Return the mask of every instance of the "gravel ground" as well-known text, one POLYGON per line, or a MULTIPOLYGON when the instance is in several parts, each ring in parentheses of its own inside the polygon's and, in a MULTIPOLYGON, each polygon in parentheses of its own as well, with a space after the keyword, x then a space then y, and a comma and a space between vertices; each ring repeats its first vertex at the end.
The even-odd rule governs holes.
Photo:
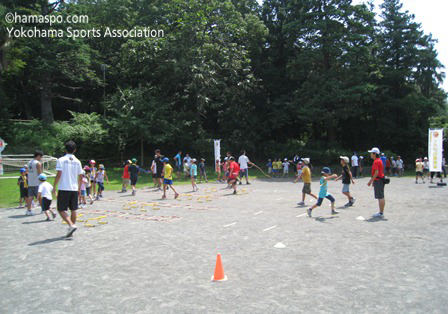
MULTIPOLYGON (((85 227, 83 222, 77 222, 78 229, 70 240, 64 237, 67 226, 62 224, 59 217, 53 222, 44 222, 44 215, 24 216, 25 210, 12 208, 0 209, 0 313, 266 313, 329 312, 360 313, 446 313, 448 306, 448 223, 447 188, 437 188, 433 185, 415 184, 411 178, 394 178, 386 188, 386 219, 370 219, 378 209, 366 179, 357 179, 351 189, 357 200, 353 207, 343 208, 347 200, 341 193, 342 183, 333 181, 329 185, 329 190, 335 197, 339 215, 331 216, 328 199, 309 218, 305 214, 307 207, 296 206, 303 183, 293 184, 285 180, 254 180, 250 186, 239 186, 240 194, 234 195, 221 184, 212 183, 200 185, 200 192, 189 193, 190 186, 177 187, 181 192, 192 194, 175 201, 171 193, 166 201, 161 199, 161 193, 147 188, 139 190, 136 197, 114 191, 104 191, 105 198, 79 211, 81 220, 103 216, 107 224, 98 224, 98 220, 89 220, 96 227, 85 227), (225 273, 229 281, 211 282, 217 253, 221 253, 225 273), (273 247, 281 242, 285 248, 273 247)), ((318 193, 318 182, 312 184, 313 192, 318 193)), ((307 205, 315 202, 307 198, 307 205)))

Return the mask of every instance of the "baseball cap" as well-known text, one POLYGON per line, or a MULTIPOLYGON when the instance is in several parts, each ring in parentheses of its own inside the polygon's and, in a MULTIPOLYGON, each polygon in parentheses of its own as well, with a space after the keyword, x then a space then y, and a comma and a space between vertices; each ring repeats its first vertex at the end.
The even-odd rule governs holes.
POLYGON ((90 167, 89 166, 85 166, 84 169, 84 171, 90 171, 90 167))
POLYGON ((386 154, 382 153, 381 152, 381 156, 384 156, 386 154))
POLYGON ((364 159, 364 157, 362 156, 358 157, 361 159, 364 159))
POLYGON ((224 161, 227 161, 228 159, 228 157, 226 157, 225 156, 224 161))
POLYGON ((380 154, 380 152, 379 148, 375 147, 368 151, 369 153, 373 153, 380 154))
POLYGON ((132 160, 132 163, 137 163, 137 159, 136 158, 132 158, 131 162, 132 160))
POLYGON ((96 161, 94 160, 90 160, 90 164, 96 164, 96 161))
POLYGON ((230 159, 228 160, 234 160, 236 159, 232 156, 228 158, 230 159))
POLYGON ((194 158, 190 161, 194 162, 198 161, 194 158))
POLYGON ((322 173, 326 173, 327 174, 331 173, 331 171, 329 167, 325 167, 322 169, 322 173))
POLYGON ((424 157, 424 160, 428 160, 428 157, 424 157))
POLYGON ((349 158, 345 156, 340 156, 341 161, 342 160, 344 160, 345 163, 349 163, 349 158))
POLYGON ((287 158, 285 158, 284 161, 287 161, 287 158))
POLYGON ((24 168, 20 168, 20 173, 26 172, 26 169, 24 168))
POLYGON ((131 160, 127 160, 126 163, 131 164, 132 164, 132 161, 131 160))
POLYGON ((41 173, 38 177, 38 179, 42 181, 46 181, 47 180, 47 176, 46 175, 42 173, 42 175, 41 173))
POLYGON ((162 159, 162 162, 169 162, 169 158, 166 157, 162 159))
POLYGON ((308 158, 302 158, 303 161, 307 164, 311 163, 310 162, 310 159, 308 158))
POLYGON ((205 159, 203 158, 201 158, 201 161, 205 161, 205 159))
POLYGON ((104 165, 100 164, 99 167, 101 169, 105 169, 104 165))

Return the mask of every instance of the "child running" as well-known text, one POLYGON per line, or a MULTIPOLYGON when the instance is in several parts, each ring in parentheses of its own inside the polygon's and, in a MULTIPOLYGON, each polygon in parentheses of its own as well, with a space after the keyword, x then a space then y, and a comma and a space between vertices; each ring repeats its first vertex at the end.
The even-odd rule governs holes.
POLYGON ((351 183, 355 184, 352 174, 349 167, 350 159, 346 156, 340 156, 342 169, 342 174, 334 180, 337 181, 342 178, 342 182, 343 186, 342 191, 343 194, 348 197, 348 203, 344 205, 346 207, 353 206, 354 202, 355 202, 356 198, 351 196, 349 189, 351 183))
POLYGON ((109 182, 108 177, 106 173, 104 165, 100 164, 99 166, 99 170, 96 175, 95 178, 95 180, 98 184, 98 189, 97 198, 95 199, 100 200, 98 199, 103 198, 102 192, 103 192, 105 188, 104 185, 104 179, 108 180, 107 181, 108 184, 109 182))
POLYGON ((328 193, 328 181, 337 178, 337 174, 331 174, 331 172, 330 168, 326 167, 325 166, 322 170, 322 176, 320 180, 320 186, 319 197, 317 203, 307 210, 308 217, 312 217, 312 210, 313 210, 318 207, 322 204, 324 198, 326 198, 331 201, 331 214, 337 214, 340 212, 335 211, 334 207, 335 203, 335 200, 332 195, 328 193))
POLYGON ((423 184, 425 183, 423 175, 423 171, 424 165, 421 161, 422 160, 418 158, 417 160, 416 158, 416 179, 415 183, 418 184, 418 178, 420 177, 422 180, 423 184))
POLYGON ((193 188, 193 192, 198 191, 199 189, 196 184, 195 181, 197 177, 197 168, 196 161, 197 161, 194 157, 190 162, 190 171, 191 183, 193 188))
POLYGON ((130 159, 129 161, 128 159, 125 164, 122 177, 123 181, 122 186, 122 191, 120 192, 124 193, 127 192, 127 189, 126 189, 129 184, 130 180, 129 170, 129 166, 131 163, 130 159))
POLYGON ((131 185, 132 191, 132 196, 135 196, 137 192, 136 187, 137 181, 138 179, 139 167, 137 164, 137 160, 138 159, 134 158, 131 160, 132 162, 129 168, 130 178, 131 185))
POLYGON ((163 190, 163 194, 162 198, 165 199, 166 197, 166 192, 168 188, 171 188, 174 192, 175 193, 174 198, 177 199, 179 195, 173 186, 173 179, 172 177, 173 173, 173 169, 171 165, 169 163, 169 158, 166 157, 162 160, 164 164, 164 177, 163 190))
POLYGON ((20 171, 20 176, 18 179, 18 184, 20 191, 19 208, 23 208, 23 207, 22 198, 26 204, 27 199, 28 195, 28 183, 27 172, 26 168, 21 168, 20 171))
POLYGON ((238 163, 236 162, 235 161, 234 157, 230 156, 232 157, 229 157, 229 163, 230 161, 229 167, 228 184, 232 187, 234 191, 233 193, 234 195, 237 194, 236 187, 236 186, 238 179, 238 175, 240 171, 240 167, 238 163))
POLYGON ((41 182, 38 189, 38 196, 37 196, 43 212, 44 212, 47 217, 46 221, 51 221, 50 215, 50 211, 53 219, 53 221, 56 217, 56 213, 50 209, 50 208, 52 201, 52 195, 53 187, 50 183, 46 182, 47 178, 48 177, 44 174, 40 174, 38 177, 39 181, 41 182))
MULTIPOLYGON (((298 203, 298 205, 303 206, 305 205, 305 199, 306 195, 309 195, 316 199, 319 198, 311 192, 311 171, 308 165, 309 163, 309 159, 307 158, 303 158, 304 167, 300 169, 300 176, 299 174, 294 182, 295 183, 301 178, 303 179, 304 185, 302 191, 302 201, 298 203)), ((303 162, 299 162, 300 165, 303 162)))

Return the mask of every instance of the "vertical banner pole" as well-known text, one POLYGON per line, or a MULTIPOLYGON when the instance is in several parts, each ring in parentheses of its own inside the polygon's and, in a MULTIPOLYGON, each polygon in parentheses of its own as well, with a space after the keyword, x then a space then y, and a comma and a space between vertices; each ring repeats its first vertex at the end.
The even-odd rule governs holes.
POLYGON ((428 154, 430 169, 431 172, 442 172, 443 142, 443 135, 444 129, 429 129, 428 134, 428 154))
MULTIPOLYGON (((221 155, 220 154, 220 143, 221 139, 217 140, 214 140, 214 160, 215 168, 216 168, 216 160, 220 159, 221 155)), ((217 169, 214 170, 218 171, 218 169, 217 169)))

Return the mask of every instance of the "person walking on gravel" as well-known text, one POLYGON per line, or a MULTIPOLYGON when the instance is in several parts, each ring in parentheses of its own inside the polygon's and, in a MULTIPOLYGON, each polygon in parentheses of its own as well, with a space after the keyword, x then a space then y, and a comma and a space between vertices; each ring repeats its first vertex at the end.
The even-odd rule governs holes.
POLYGON ((385 203, 384 188, 384 184, 383 180, 384 176, 384 168, 382 159, 380 157, 380 150, 375 147, 368 151, 372 159, 374 160, 372 168, 371 178, 369 182, 368 181, 368 186, 371 186, 373 183, 375 199, 378 199, 379 208, 379 212, 376 213, 372 216, 375 218, 383 218, 384 216, 385 203))
POLYGON ((66 155, 58 159, 56 166, 57 173, 54 184, 53 194, 57 195, 57 208, 61 217, 69 226, 66 237, 71 237, 77 228, 76 223, 78 204, 78 196, 81 195, 81 187, 83 170, 82 169, 81 163, 74 155, 76 149, 76 145, 72 140, 65 143, 66 155), (68 216, 67 211, 69 208, 72 214, 68 216), (58 189, 58 183, 59 185, 59 192, 58 189))
POLYGON ((301 178, 303 179, 304 185, 302 191, 302 201, 298 203, 298 205, 303 206, 305 205, 305 198, 307 194, 311 196, 316 199, 319 198, 311 192, 311 171, 309 166, 309 162, 310 162, 309 158, 303 158, 304 167, 302 169, 300 175, 299 174, 294 182, 295 183, 301 178))
POLYGON ((359 159, 356 153, 357 152, 354 152, 352 158, 351 156, 352 176, 353 178, 357 178, 358 172, 359 159))
POLYGON ((27 210, 26 214, 27 216, 34 215, 31 208, 33 199, 38 197, 38 189, 41 182, 38 177, 42 172, 42 167, 41 160, 43 156, 43 152, 37 149, 34 154, 34 159, 28 162, 28 193, 26 201, 27 210))
POLYGON ((229 167, 228 184, 232 187, 234 191, 233 194, 237 194, 236 187, 236 183, 238 180, 238 173, 240 173, 240 167, 238 163, 236 161, 235 163, 235 158, 231 156, 229 159, 230 162, 229 167))

